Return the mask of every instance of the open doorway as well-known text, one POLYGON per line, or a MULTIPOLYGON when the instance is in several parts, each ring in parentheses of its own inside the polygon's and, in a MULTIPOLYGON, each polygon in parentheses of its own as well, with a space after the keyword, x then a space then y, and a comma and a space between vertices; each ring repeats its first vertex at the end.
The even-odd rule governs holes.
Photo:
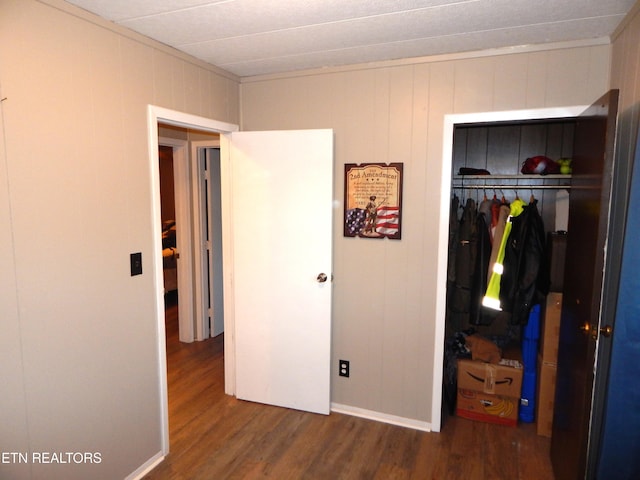
MULTIPOLYGON (((158 360, 160 388, 162 447, 162 455, 169 453, 169 418, 167 376, 167 358, 165 330, 164 280, 162 274, 162 230, 158 149, 160 145, 168 145, 173 147, 175 184, 180 187, 176 192, 176 223, 179 230, 181 225, 191 224, 190 232, 195 232, 192 223, 181 222, 179 217, 182 212, 188 222, 192 219, 190 205, 199 202, 199 188, 193 191, 192 186, 198 183, 198 172, 197 163, 186 161, 187 137, 179 139, 166 137, 166 129, 174 127, 185 132, 189 130, 218 135, 238 131, 238 126, 178 112, 150 105, 148 109, 148 126, 154 236, 154 260, 157 322, 158 328, 158 360), (180 161, 175 154, 183 157, 180 161)), ((225 363, 225 394, 235 394, 235 350, 230 338, 224 337, 225 363)), ((181 264, 190 267, 196 264, 189 255, 193 252, 194 238, 200 238, 191 233, 188 237, 177 230, 177 241, 181 264), (183 248, 180 241, 184 241, 189 240, 183 248)), ((193 294, 184 292, 180 279, 186 277, 189 287, 195 275, 192 269, 178 268, 178 288, 181 298, 180 307, 195 305, 195 301, 184 302, 185 297, 190 300, 196 298, 193 294)), ((233 327, 233 312, 226 308, 225 324, 228 329, 233 327)), ((229 250, 230 240, 223 243, 222 258, 231 258, 229 250)), ((233 293, 230 288, 224 291, 224 305, 233 305, 227 297, 233 293)), ((225 286, 230 284, 230 271, 225 271, 223 282, 225 286)), ((221 211, 222 222, 228 222, 229 212, 221 211)), ((194 322, 188 322, 185 329, 193 327, 192 336, 196 333, 194 322)), ((229 174, 222 167, 221 177, 229 174)), ((179 321, 185 322, 181 311, 179 321)), ((222 235, 230 235, 222 231, 222 235)), ((223 190, 221 196, 225 195, 223 190)))
POLYGON ((328 129, 260 132, 238 132, 237 126, 149 105, 148 114, 152 219, 154 248, 153 263, 157 310, 158 366, 163 454, 168 453, 168 408, 164 312, 159 244, 161 229, 157 160, 158 126, 164 124, 220 134, 220 168, 223 270, 224 336, 225 393, 247 400, 324 413, 330 410, 331 283, 327 282, 332 270, 332 234, 334 203, 333 190, 333 131, 328 129), (309 204, 325 205, 320 214, 308 216, 309 204), (314 175, 313 189, 297 180, 310 174, 314 175), (274 218, 295 218, 297 222, 273 222, 274 218), (257 398, 256 392, 268 392, 271 398, 257 398))
POLYGON ((220 170, 220 141, 219 134, 186 127, 159 124, 159 173, 162 234, 162 262, 165 300, 170 299, 179 304, 178 327, 180 341, 185 342, 201 341, 221 333, 224 329, 222 260, 220 170))
MULTIPOLYGON (((206 135, 187 129, 169 129, 161 127, 162 134, 186 137, 186 155, 178 155, 174 162, 174 146, 161 144, 174 141, 162 136, 158 149, 164 292, 165 344, 168 380, 168 399, 171 449, 179 449, 181 439, 178 433, 185 422, 191 422, 208 407, 203 399, 202 391, 207 391, 207 400, 215 404, 224 394, 224 348, 221 268, 222 264, 221 242, 219 141, 218 136, 206 135), (178 267, 191 271, 186 280, 192 283, 193 298, 187 297, 178 286, 178 267), (194 318, 184 323, 181 311, 184 304, 193 306, 194 318), (178 209, 176 203, 188 206, 188 218, 176 221, 178 209), (181 255, 194 260, 192 265, 183 264, 181 255), (194 175, 180 175, 179 170, 185 168, 194 175), (192 137, 213 137, 207 140, 192 141, 192 137), (191 408, 182 408, 187 402, 191 408), (192 385, 198 385, 201 389, 194 389, 192 385), (178 237, 181 247, 178 251, 178 237)), ((182 287, 185 279, 180 278, 182 287)))
POLYGON ((162 296, 170 295, 175 297, 178 293, 182 300, 177 302, 178 310, 179 337, 181 342, 193 342, 195 338, 193 263, 193 231, 190 206, 191 186, 189 179, 189 156, 187 139, 170 133, 170 135, 160 137, 158 143, 158 184, 160 192, 160 220, 161 230, 158 234, 160 242, 159 248, 162 260, 162 296))
POLYGON ((175 183, 173 153, 173 147, 160 144, 159 150, 160 193, 161 203, 162 238, 163 272, 165 303, 165 307, 170 306, 176 309, 175 318, 176 323, 178 316, 177 310, 178 300, 178 277, 177 273, 179 253, 177 249, 177 227, 175 218, 175 183))

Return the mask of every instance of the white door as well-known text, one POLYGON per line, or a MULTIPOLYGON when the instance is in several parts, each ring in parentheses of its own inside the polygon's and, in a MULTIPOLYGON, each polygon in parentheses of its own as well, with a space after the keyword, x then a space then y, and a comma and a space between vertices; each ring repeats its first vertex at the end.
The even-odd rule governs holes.
POLYGON ((198 217, 198 234, 200 249, 196 254, 196 276, 200 283, 196 287, 197 319, 197 339, 202 340, 222 334, 224 329, 223 288, 223 268, 221 202, 220 153, 219 140, 215 147, 210 145, 212 141, 194 142, 193 156, 198 162, 194 183, 198 182, 198 203, 195 209, 198 217))
POLYGON ((233 277, 235 297, 236 398, 319 413, 328 414, 330 407, 330 360, 333 180, 333 132, 329 130, 302 130, 298 131, 235 132, 231 135, 230 150, 231 159, 233 228, 233 277))

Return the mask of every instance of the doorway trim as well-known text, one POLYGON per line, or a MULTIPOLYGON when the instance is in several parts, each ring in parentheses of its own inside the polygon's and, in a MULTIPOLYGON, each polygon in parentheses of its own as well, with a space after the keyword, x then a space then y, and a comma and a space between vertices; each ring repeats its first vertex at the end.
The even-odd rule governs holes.
POLYGON ((443 135, 443 146, 439 224, 438 253, 436 276, 436 303, 435 312, 436 316, 434 358, 434 370, 432 390, 432 423, 433 431, 440 431, 441 427, 442 387, 443 375, 446 309, 447 275, 450 203, 451 201, 452 165, 454 130, 456 125, 476 123, 486 123, 512 121, 542 120, 558 118, 574 118, 587 109, 588 105, 564 107, 471 113, 463 114, 448 114, 444 116, 443 135))
POLYGON ((240 130, 238 125, 222 122, 153 105, 147 105, 147 125, 151 199, 150 204, 152 231, 152 259, 155 293, 156 332, 161 423, 161 440, 162 456, 169 454, 169 429, 167 363, 165 331, 164 287, 162 263, 160 183, 159 178, 159 146, 158 125, 163 124, 220 134, 221 161, 221 188, 223 237, 224 291, 225 331, 229 333, 224 337, 225 361, 225 394, 235 395, 235 347, 233 334, 234 328, 233 290, 232 278, 231 223, 229 150, 227 134, 240 130))

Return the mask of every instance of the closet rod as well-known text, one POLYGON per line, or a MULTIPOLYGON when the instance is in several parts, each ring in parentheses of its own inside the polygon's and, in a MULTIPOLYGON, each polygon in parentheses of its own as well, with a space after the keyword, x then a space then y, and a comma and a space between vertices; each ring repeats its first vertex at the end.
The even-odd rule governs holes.
POLYGON ((543 189, 571 189, 571 185, 523 185, 525 184, 517 185, 465 185, 456 184, 452 185, 452 189, 474 189, 497 190, 520 190, 543 189))

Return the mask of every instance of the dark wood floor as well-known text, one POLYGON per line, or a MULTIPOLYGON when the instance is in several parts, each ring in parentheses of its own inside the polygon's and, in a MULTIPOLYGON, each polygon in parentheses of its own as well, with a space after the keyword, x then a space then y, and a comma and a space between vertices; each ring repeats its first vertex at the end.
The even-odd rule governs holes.
POLYGON ((167 343, 170 433, 170 452, 166 459, 144 478, 149 479, 212 480, 268 478, 279 479, 441 479, 445 480, 526 479, 554 479, 548 454, 550 439, 536 436, 534 424, 525 424, 514 428, 486 424, 453 417, 446 418, 441 433, 428 433, 335 413, 325 416, 241 401, 224 394, 222 336, 202 342, 183 344, 178 341, 176 303, 169 303, 167 310, 167 343))

